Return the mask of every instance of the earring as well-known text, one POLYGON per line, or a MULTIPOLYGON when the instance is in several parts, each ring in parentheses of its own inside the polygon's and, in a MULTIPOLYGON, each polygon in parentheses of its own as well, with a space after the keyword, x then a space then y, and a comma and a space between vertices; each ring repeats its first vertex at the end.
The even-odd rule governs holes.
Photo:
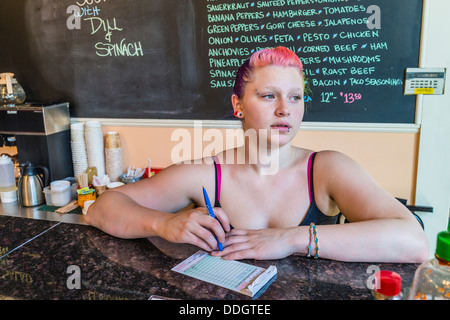
POLYGON ((242 118, 243 114, 242 112, 235 111, 234 114, 235 117, 242 118))

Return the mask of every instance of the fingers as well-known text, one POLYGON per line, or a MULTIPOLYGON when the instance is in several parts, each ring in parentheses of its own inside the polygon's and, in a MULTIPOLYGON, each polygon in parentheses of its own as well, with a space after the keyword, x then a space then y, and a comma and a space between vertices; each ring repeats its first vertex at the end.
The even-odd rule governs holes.
POLYGON ((230 229, 230 225, 228 217, 223 209, 219 207, 214 207, 213 209, 215 216, 218 220, 220 223, 222 227, 225 232, 229 232, 231 228, 230 229))
POLYGON ((166 239, 173 242, 183 243, 189 243, 197 246, 207 251, 216 250, 218 247, 218 240, 221 244, 226 241, 225 231, 230 231, 230 226, 228 218, 224 211, 220 208, 213 208, 216 219, 209 215, 206 208, 196 208, 196 209, 170 216, 169 222, 166 226, 164 234, 166 239))
POLYGON ((203 228, 197 228, 197 229, 192 232, 191 231, 191 236, 190 238, 187 242, 195 245, 209 252, 218 248, 218 245, 216 240, 214 236, 208 231, 203 228))
POLYGON ((213 208, 215 219, 210 216, 206 208, 200 208, 205 211, 204 216, 201 221, 202 225, 209 229, 217 238, 218 241, 222 243, 225 242, 225 232, 229 232, 231 228, 228 218, 223 209, 219 207, 213 208))
POLYGON ((217 250, 211 252, 211 255, 214 256, 221 257, 226 260, 254 259, 256 257, 256 253, 255 249, 251 243, 247 242, 241 242, 236 244, 230 245, 226 244, 222 252, 217 250))
POLYGON ((244 230, 232 229, 226 236, 226 240, 224 244, 224 251, 213 251, 211 254, 214 256, 218 256, 223 258, 227 260, 252 259, 255 257, 255 250, 254 244, 250 240, 253 236, 250 230, 244 230))
MULTIPOLYGON (((196 242, 192 244, 194 244, 208 251, 214 250, 218 248, 218 241, 222 243, 225 242, 225 232, 220 221, 210 216, 205 208, 200 208, 194 212, 190 213, 189 219, 195 221, 190 228, 191 234, 199 239, 197 240, 191 239, 191 243, 196 242), (206 243, 207 247, 204 247, 206 243)), ((223 211, 219 208, 217 217, 221 217, 225 224, 229 221, 223 211)), ((228 230, 229 228, 229 222, 228 224, 228 230)))

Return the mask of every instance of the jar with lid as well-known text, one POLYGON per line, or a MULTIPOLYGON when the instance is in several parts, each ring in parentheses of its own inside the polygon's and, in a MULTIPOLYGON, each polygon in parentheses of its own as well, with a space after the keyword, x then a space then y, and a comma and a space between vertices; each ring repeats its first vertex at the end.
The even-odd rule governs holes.
POLYGON ((402 280, 401 276, 397 273, 392 271, 385 270, 381 270, 375 274, 375 285, 373 289, 372 288, 372 293, 373 297, 377 300, 403 300, 402 287, 402 280))
POLYGON ((17 104, 21 104, 25 102, 26 96, 24 91, 22 87, 14 77, 14 73, 0 73, 0 105, 5 105, 9 107, 13 107, 17 104))
POLYGON ((410 300, 450 300, 450 224, 449 222, 448 230, 440 232, 437 236, 437 241, 435 253, 435 258, 429 260, 421 264, 416 271, 408 298, 410 300))
POLYGON ((5 192, 14 191, 16 188, 15 174, 14 167, 13 163, 10 157, 4 154, 0 156, 0 192, 5 192))

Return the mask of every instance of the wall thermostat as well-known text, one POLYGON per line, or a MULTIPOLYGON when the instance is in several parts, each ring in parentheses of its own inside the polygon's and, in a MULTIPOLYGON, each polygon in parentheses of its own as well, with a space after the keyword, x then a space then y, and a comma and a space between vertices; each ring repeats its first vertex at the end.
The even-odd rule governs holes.
POLYGON ((444 93, 445 80, 446 68, 406 68, 406 78, 404 90, 404 95, 411 95, 424 94, 439 95, 444 93))

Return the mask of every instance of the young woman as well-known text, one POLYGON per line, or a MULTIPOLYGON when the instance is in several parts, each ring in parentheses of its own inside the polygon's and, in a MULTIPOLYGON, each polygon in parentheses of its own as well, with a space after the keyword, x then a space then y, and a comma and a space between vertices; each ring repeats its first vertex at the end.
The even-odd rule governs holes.
POLYGON ((225 259, 276 259, 296 254, 346 261, 395 262, 420 262, 428 258, 428 244, 423 230, 412 214, 398 201, 383 189, 355 162, 339 152, 329 151, 316 152, 291 146, 291 141, 298 132, 304 113, 304 85, 301 62, 295 53, 282 46, 257 52, 242 65, 237 74, 232 102, 236 117, 242 120, 244 132, 255 132, 257 139, 239 148, 222 152, 212 159, 204 159, 203 164, 176 164, 162 171, 152 178, 111 190, 103 194, 90 208, 86 216, 87 222, 114 236, 125 238, 158 236, 172 242, 193 244, 225 259), (202 186, 208 190, 216 218, 210 217, 205 207, 202 186), (351 223, 342 224, 336 223, 339 212, 351 223), (267 163, 277 163, 276 170, 267 174, 267 163), (218 251, 216 237, 223 245, 223 251, 218 251), (181 210, 192 203, 196 205, 195 209, 181 210), (246 161, 239 161, 242 154, 246 161))

